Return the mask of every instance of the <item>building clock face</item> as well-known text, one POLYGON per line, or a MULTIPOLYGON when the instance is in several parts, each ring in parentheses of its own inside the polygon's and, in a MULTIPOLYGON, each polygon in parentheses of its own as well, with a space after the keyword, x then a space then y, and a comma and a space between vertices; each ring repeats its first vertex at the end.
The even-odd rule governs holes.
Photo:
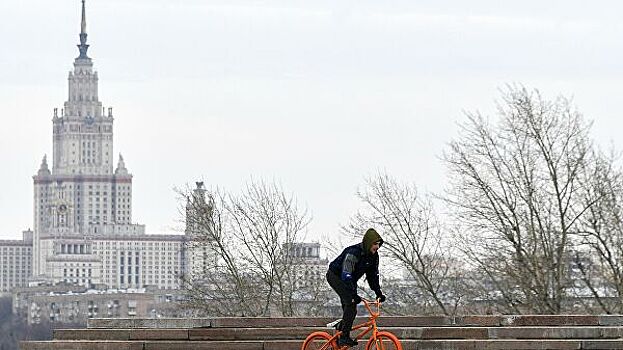
POLYGON ((64 204, 60 204, 58 207, 58 212, 62 214, 66 213, 67 211, 67 206, 64 204))

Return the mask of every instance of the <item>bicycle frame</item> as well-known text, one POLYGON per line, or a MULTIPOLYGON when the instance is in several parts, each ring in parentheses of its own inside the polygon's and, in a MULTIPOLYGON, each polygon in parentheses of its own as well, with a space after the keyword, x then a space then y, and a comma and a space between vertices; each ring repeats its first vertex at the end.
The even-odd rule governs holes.
MULTIPOLYGON (((402 350, 402 347, 398 338, 390 332, 378 330, 376 320, 380 315, 380 302, 363 299, 364 306, 368 311, 370 315, 367 321, 353 326, 351 330, 361 330, 354 338, 360 340, 366 336, 371 335, 367 341, 366 349, 371 349, 371 344, 378 345, 373 349, 378 349, 379 344, 381 350, 384 349, 381 339, 388 339, 395 346, 391 349, 402 350)), ((332 335, 325 331, 316 331, 311 333, 305 340, 302 346, 302 350, 306 350, 311 341, 321 342, 322 344, 319 350, 343 350, 348 348, 345 346, 337 348, 338 337, 343 333, 338 330, 332 335)), ((317 349, 315 346, 313 349, 317 349)))
MULTIPOLYGON (((380 302, 365 299, 361 299, 365 307, 368 311, 370 315, 367 321, 353 326, 351 330, 357 330, 365 328, 355 336, 355 339, 360 340, 365 337, 368 333, 372 332, 370 337, 376 342, 378 330, 376 320, 380 315, 380 302), (370 305, 376 305, 376 311, 375 313, 370 305)), ((323 350, 329 347, 327 346, 336 340, 343 332, 338 330, 327 344, 320 349, 323 350)))
MULTIPOLYGON (((381 303, 377 301, 372 301, 365 299, 361 299, 365 307, 368 311, 370 315, 368 321, 353 326, 351 330, 358 330, 363 328, 367 328, 358 333, 355 337, 358 341, 364 337, 369 333, 372 332, 370 337, 375 340, 377 339, 378 328, 377 327, 376 320, 380 315, 380 307, 381 303), (376 306, 376 312, 373 311, 371 304, 376 306)), ((342 332, 338 331, 335 336, 339 336, 342 332)))

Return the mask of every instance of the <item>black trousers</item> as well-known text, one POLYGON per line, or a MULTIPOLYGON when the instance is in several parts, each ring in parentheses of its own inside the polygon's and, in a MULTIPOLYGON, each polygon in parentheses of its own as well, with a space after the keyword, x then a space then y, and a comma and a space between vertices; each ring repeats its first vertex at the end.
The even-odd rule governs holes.
POLYGON ((348 335, 349 335, 357 312, 356 304, 354 302, 355 293, 345 282, 341 280, 340 276, 329 270, 326 275, 327 281, 332 288, 337 293, 340 298, 341 304, 343 311, 341 331, 348 335))

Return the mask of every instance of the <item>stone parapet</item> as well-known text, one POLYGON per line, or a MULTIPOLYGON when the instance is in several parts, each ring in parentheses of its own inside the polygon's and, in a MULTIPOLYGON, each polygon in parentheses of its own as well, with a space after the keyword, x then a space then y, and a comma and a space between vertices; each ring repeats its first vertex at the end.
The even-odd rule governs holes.
MULTIPOLYGON (((380 326, 390 327, 445 326, 473 326, 492 327, 507 326, 511 327, 526 326, 623 326, 623 316, 615 315, 500 315, 493 316, 484 315, 475 315, 471 316, 389 316, 381 317, 376 320, 380 326)), ((184 319, 176 318, 146 319, 126 318, 104 319, 88 319, 87 328, 181 328, 214 327, 251 327, 255 328, 268 327, 322 327, 336 318, 318 317, 281 317, 277 318, 263 317, 218 317, 214 318, 200 318, 184 319)), ((357 317, 356 322, 363 321, 366 317, 357 317)))
POLYGON ((159 329, 170 328, 187 328, 212 327, 212 318, 188 318, 190 319, 174 318, 144 319, 136 318, 103 318, 101 319, 91 319, 87 320, 87 328, 97 329, 98 328, 114 329, 137 328, 159 329))

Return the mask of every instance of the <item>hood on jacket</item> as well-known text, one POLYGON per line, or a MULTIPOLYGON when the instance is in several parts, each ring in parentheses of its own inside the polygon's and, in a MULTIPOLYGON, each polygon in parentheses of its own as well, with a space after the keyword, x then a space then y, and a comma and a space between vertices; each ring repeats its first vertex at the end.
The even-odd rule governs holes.
POLYGON ((383 240, 376 230, 372 228, 369 228, 365 233, 363 239, 363 246, 365 254, 369 254, 370 253, 370 249, 373 244, 378 241, 381 245, 383 244, 383 240))

